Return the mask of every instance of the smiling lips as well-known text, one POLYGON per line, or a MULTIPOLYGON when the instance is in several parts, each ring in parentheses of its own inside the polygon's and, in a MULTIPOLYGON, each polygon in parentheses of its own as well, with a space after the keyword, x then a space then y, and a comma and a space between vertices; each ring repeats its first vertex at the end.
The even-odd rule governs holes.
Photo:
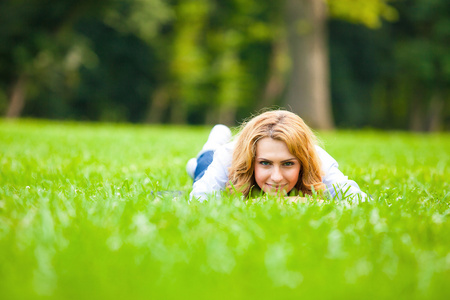
POLYGON ((283 185, 277 184, 267 184, 266 182, 266 185, 272 189, 276 190, 277 191, 278 191, 284 188, 287 184, 281 184, 283 185))

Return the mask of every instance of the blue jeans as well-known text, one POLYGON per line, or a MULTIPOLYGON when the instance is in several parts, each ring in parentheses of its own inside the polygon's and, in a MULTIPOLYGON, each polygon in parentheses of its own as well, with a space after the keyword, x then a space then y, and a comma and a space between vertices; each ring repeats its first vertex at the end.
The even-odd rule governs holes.
POLYGON ((194 182, 199 181, 197 180, 201 179, 207 169, 212 162, 213 161, 214 151, 210 150, 201 154, 197 159, 197 166, 194 173, 194 182))

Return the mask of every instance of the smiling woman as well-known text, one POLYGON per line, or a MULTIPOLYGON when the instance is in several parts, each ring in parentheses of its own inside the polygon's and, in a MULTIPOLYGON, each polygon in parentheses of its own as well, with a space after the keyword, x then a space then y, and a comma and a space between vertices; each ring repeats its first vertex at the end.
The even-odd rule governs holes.
POLYGON ((310 129, 298 115, 284 110, 268 111, 253 118, 243 125, 235 140, 230 142, 231 136, 230 130, 225 125, 216 125, 211 132, 207 142, 197 157, 190 160, 187 165, 187 171, 194 180, 193 189, 191 193, 191 199, 207 200, 208 196, 226 188, 231 193, 240 193, 247 197, 264 193, 275 195, 283 195, 298 196, 311 195, 322 190, 327 197, 345 198, 350 197, 365 200, 368 196, 360 190, 357 184, 342 173, 338 168, 338 164, 332 157, 316 144, 316 138, 310 129))
POLYGON ((315 147, 316 139, 313 133, 300 117, 293 113, 279 110, 267 112, 255 117, 248 122, 244 124, 236 142, 229 171, 229 189, 241 192, 247 196, 250 192, 257 193, 261 190, 265 192, 271 190, 270 186, 275 185, 276 189, 271 194, 283 192, 285 194, 292 192, 296 194, 312 195, 313 190, 317 191, 325 189, 322 179, 321 163, 315 147), (283 165, 280 170, 281 162, 288 162, 296 163, 294 168, 283 165), (270 167, 260 168, 262 159, 264 165, 270 164, 267 160, 273 160, 270 167), (279 170, 286 175, 290 175, 288 184, 287 178, 281 179, 279 170), (280 185, 287 185, 280 189, 280 185))
POLYGON ((285 142, 268 137, 258 140, 256 147, 255 168, 255 180, 258 186, 266 193, 275 195, 280 193, 287 194, 294 188, 297 183, 300 172, 300 162, 294 155, 290 153, 285 142))

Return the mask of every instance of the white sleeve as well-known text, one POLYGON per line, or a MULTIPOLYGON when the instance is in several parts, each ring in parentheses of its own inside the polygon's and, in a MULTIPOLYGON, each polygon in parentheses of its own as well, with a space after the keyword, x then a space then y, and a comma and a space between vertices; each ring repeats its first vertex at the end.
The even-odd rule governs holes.
POLYGON ((212 162, 207 169, 202 178, 197 181, 193 184, 193 188, 190 194, 190 200, 196 199, 202 202, 208 199, 208 195, 212 195, 225 189, 225 187, 228 181, 229 171, 229 167, 231 166, 232 154, 234 147, 234 142, 224 145, 215 151, 212 162))
POLYGON ((315 146, 322 163, 322 169, 325 174, 322 180, 326 186, 329 193, 332 198, 343 199, 351 198, 355 200, 359 200, 363 202, 369 199, 366 193, 362 192, 356 182, 347 178, 338 168, 338 164, 336 160, 332 157, 324 150, 320 146, 315 146))

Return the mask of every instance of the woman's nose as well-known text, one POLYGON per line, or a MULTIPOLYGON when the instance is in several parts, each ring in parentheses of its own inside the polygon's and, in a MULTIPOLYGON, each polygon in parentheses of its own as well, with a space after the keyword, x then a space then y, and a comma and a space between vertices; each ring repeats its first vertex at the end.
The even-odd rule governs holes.
POLYGON ((271 175, 271 180, 274 182, 278 182, 282 181, 283 177, 281 173, 281 171, 279 167, 274 167, 273 171, 271 175))

